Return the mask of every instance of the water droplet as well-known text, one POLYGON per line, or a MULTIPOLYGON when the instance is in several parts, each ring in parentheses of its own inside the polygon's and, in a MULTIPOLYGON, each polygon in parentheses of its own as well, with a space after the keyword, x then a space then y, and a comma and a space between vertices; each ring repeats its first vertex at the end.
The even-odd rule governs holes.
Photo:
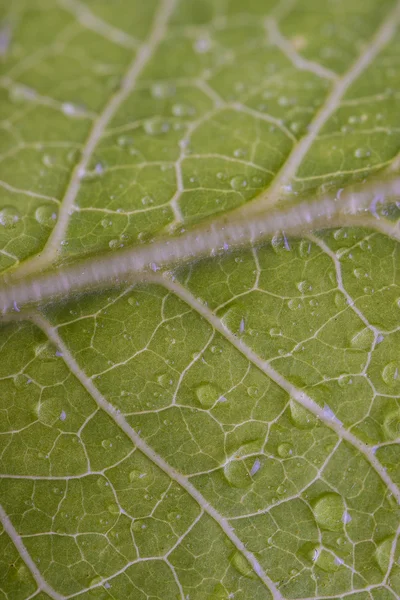
POLYGON ((144 479, 147 475, 147 473, 136 469, 133 469, 129 474, 129 480, 132 482, 144 479))
POLYGON ((242 575, 249 578, 254 579, 258 579, 256 574, 247 560, 240 551, 236 551, 230 558, 231 563, 234 568, 242 575))
POLYGON ((294 400, 290 400, 289 406, 290 410, 290 415, 293 422, 298 428, 303 429, 311 429, 316 425, 317 421, 316 417, 312 413, 307 410, 300 404, 294 400))
POLYGON ((302 304, 301 300, 294 298, 292 299, 290 299, 287 304, 288 308, 293 311, 301 310, 302 308, 302 304))
POLYGON ((312 289, 312 288, 311 284, 307 281, 303 280, 305 281, 300 281, 297 285, 298 290, 303 294, 309 293, 312 289))
POLYGON ((111 239, 109 243, 109 248, 113 250, 115 250, 123 247, 123 243, 118 239, 111 239))
POLYGON ((47 205, 42 205, 37 208, 35 212, 35 219, 39 224, 50 228, 54 227, 57 219, 58 213, 57 209, 51 206, 47 205))
POLYGON ((234 190, 242 190, 248 187, 248 183, 245 177, 241 175, 236 175, 238 176, 233 177, 230 181, 231 188, 234 190))
POLYGON ((44 154, 42 158, 42 164, 48 168, 52 167, 55 163, 55 157, 48 154, 44 154))
POLYGON ((104 439, 101 443, 101 444, 104 449, 108 449, 112 448, 113 444, 111 440, 107 439, 104 439))
POLYGON ((335 493, 328 493, 319 497, 313 504, 314 515, 317 523, 323 529, 331 531, 341 531, 343 526, 342 517, 344 513, 344 506, 343 501, 340 495, 335 493))
POLYGON ((282 485, 278 486, 278 487, 276 491, 279 496, 284 495, 286 491, 286 488, 282 485))
POLYGON ((396 385, 399 378, 399 367, 398 362, 392 361, 385 366, 382 371, 382 378, 385 383, 390 387, 394 387, 396 385))
POLYGON ((381 541, 378 545, 375 552, 375 558, 378 565, 382 572, 382 573, 386 574, 390 563, 391 552, 393 543, 393 537, 388 537, 381 541))
POLYGON ((187 117, 195 115, 196 111, 194 107, 187 104, 180 103, 178 104, 174 104, 172 107, 172 114, 176 117, 187 117))
POLYGON ((174 96, 176 92, 176 88, 172 83, 159 82, 152 85, 151 90, 151 95, 155 98, 162 99, 169 98, 174 96))
POLYGON ((347 302, 345 297, 342 293, 338 292, 337 292, 334 299, 336 307, 341 310, 342 310, 347 307, 347 302))
POLYGON ((352 336, 350 343, 352 347, 362 350, 368 350, 370 349, 374 339, 374 335, 372 331, 367 327, 366 327, 360 331, 352 336))
POLYGON ((19 211, 15 208, 11 206, 4 206, 0 211, 0 225, 7 229, 15 228, 17 224, 20 219, 20 215, 19 211))
POLYGON ((115 515, 119 515, 120 513, 120 509, 116 503, 112 503, 108 505, 107 509, 110 514, 115 515))
POLYGON ((90 587, 94 586, 98 586, 102 582, 103 578, 100 576, 96 576, 98 577, 93 578, 90 583, 90 587))
POLYGON ((196 39, 193 45, 194 51, 200 54, 201 54, 209 52, 212 46, 212 42, 211 42, 210 38, 206 37, 202 38, 200 38, 196 39))
POLYGON ((358 279, 367 278, 370 276, 368 274, 364 269, 360 268, 355 268, 353 272, 355 277, 358 279))
POLYGON ((208 408, 212 407, 221 395, 215 386, 211 384, 207 383, 208 384, 203 384, 198 387, 195 392, 198 399, 200 403, 204 408, 208 408))
POLYGON ((283 443, 278 446, 277 451, 278 455, 282 458, 287 458, 293 455, 293 449, 290 443, 283 443))
POLYGON ((396 409, 398 410, 390 411, 385 417, 383 423, 383 429, 386 439, 391 440, 396 440, 400 438, 400 409, 396 409))
POLYGON ((146 133, 150 135, 161 135, 167 133, 170 129, 170 123, 166 120, 155 117, 156 118, 149 119, 145 121, 143 126, 146 133))
POLYGON ((173 380, 172 380, 171 376, 166 373, 164 373, 157 376, 157 380, 159 384, 165 387, 170 386, 173 384, 173 380))
POLYGON ((233 153, 234 157, 239 158, 245 157, 247 153, 247 150, 243 148, 236 148, 233 153))
POLYGON ((371 153, 369 149, 360 147, 355 150, 354 155, 357 158, 361 159, 370 157, 371 153))
POLYGON ((143 206, 147 206, 152 204, 154 203, 154 199, 151 196, 147 195, 143 197, 142 196, 141 202, 143 206))
POLYGON ((249 396, 253 398, 257 398, 259 397, 261 393, 260 389, 256 386, 250 386, 247 388, 247 392, 249 396))
POLYGON ((269 330, 270 337, 278 337, 282 336, 282 331, 278 328, 274 327, 269 330))
POLYGON ((252 482, 248 469, 246 467, 244 460, 234 458, 227 463, 224 467, 224 475, 229 484, 234 487, 239 488, 245 488, 249 486, 252 482))
POLYGON ((182 517, 181 513, 177 512, 171 512, 167 514, 168 521, 169 521, 173 523, 180 520, 182 517))

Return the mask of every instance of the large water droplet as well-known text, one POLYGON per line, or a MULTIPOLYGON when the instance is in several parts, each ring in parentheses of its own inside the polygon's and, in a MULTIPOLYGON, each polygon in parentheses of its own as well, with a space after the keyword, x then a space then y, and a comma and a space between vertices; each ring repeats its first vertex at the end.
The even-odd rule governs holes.
POLYGON ((195 108, 194 107, 187 104, 181 103, 177 103, 179 104, 174 104, 172 107, 172 114, 176 117, 186 117, 193 116, 196 112, 195 108))
POLYGON ((236 570, 242 575, 249 578, 253 579, 257 579, 257 576, 250 564, 240 551, 236 551, 230 558, 231 563, 236 570))
POLYGON ((303 294, 304 294, 308 293, 312 291, 312 286, 308 281, 304 280, 302 281, 300 281, 297 285, 298 290, 303 294))
POLYGON ((370 349, 374 339, 374 335, 372 331, 367 327, 366 327, 360 331, 352 336, 350 343, 352 347, 362 350, 368 350, 370 349))
POLYGON ((302 301, 296 298, 292 298, 294 299, 290 299, 287 304, 288 308, 293 311, 297 311, 302 309, 302 301))
POLYGON ((14 207, 10 206, 4 206, 0 211, 0 226, 1 226, 7 229, 11 229, 15 227, 20 219, 20 214, 18 210, 14 207))
POLYGON ((109 439, 104 439, 101 443, 101 444, 104 449, 108 449, 112 448, 113 444, 111 440, 109 439))
POLYGON ((139 470, 138 469, 134 469, 130 471, 129 475, 129 479, 131 482, 135 482, 135 481, 144 479, 147 475, 147 473, 139 470))
POLYGON ((51 228, 54 228, 57 218, 58 211, 54 207, 47 205, 42 205, 37 208, 35 212, 35 218, 37 222, 41 225, 51 228))
POLYGON ((234 458, 227 463, 224 467, 224 474, 226 479, 231 486, 238 488, 245 488, 249 486, 252 482, 250 474, 247 468, 244 460, 234 458))
POLYGON ((162 119, 156 117, 145 121, 143 126, 146 133, 150 135, 161 135, 167 133, 170 129, 170 123, 162 119))
POLYGON ((293 422, 298 428, 303 429, 311 429, 316 425, 317 421, 316 417, 297 402, 291 399, 289 405, 290 411, 290 415, 293 422))
POLYGON ((151 93, 154 98, 163 99, 175 96, 176 88, 173 84, 164 82, 159 82, 153 84, 151 88, 151 93))
POLYGON ((385 417, 383 423, 383 429, 386 439, 391 440, 395 440, 400 439, 400 408, 389 412, 385 417))
POLYGON ((278 455, 282 458, 286 458, 290 457, 293 453, 293 449, 290 443, 283 443, 278 446, 277 451, 278 455))
POLYGON ((357 158, 362 159, 370 157, 371 153, 369 149, 360 147, 355 150, 354 155, 357 158))
POLYGON ((393 537, 388 537, 381 541, 378 545, 375 552, 375 558, 382 572, 382 573, 386 574, 390 563, 390 559, 393 542, 393 537))
POLYGON ((43 423, 47 425, 53 425, 60 417, 62 410, 62 404, 61 399, 56 397, 51 397, 38 404, 37 409, 37 415, 39 420, 43 423))
POLYGON ((220 392, 218 390, 214 385, 207 383, 208 384, 203 384, 198 387, 195 392, 198 399, 201 405, 205 408, 209 408, 213 406, 220 396, 220 392))
POLYGON ((246 189, 248 185, 247 179, 243 176, 242 175, 238 175, 234 177, 230 180, 231 189, 239 191, 246 189))
POLYGON ((399 379, 399 365, 396 361, 392 361, 385 366, 382 371, 382 378, 385 383, 390 387, 394 387, 398 383, 399 379))
POLYGON ((330 531, 340 531, 343 527, 343 523, 342 518, 345 511, 343 501, 340 495, 335 493, 326 493, 318 498, 313 504, 314 515, 317 523, 322 529, 326 529, 330 531))

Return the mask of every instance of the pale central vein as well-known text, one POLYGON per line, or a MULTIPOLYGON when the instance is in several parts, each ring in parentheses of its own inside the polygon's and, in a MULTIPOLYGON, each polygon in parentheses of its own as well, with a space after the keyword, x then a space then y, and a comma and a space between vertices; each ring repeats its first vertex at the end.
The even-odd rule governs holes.
POLYGON ((398 224, 384 226, 383 220, 368 218, 367 210, 378 194, 385 195, 389 198, 400 193, 400 177, 384 182, 373 181, 363 185, 350 187, 341 194, 339 201, 328 195, 314 202, 303 202, 285 210, 270 212, 267 216, 249 218, 240 222, 227 220, 222 227, 215 224, 198 226, 177 237, 162 238, 147 245, 142 245, 101 256, 90 257, 85 260, 41 274, 15 281, 0 287, 0 313, 6 313, 13 309, 17 311, 26 304, 44 302, 75 293, 101 287, 111 287, 127 280, 146 280, 149 268, 155 271, 162 268, 169 268, 188 261, 211 255, 237 247, 245 246, 284 230, 286 234, 298 235, 318 228, 353 225, 374 227, 399 240, 398 224))
POLYGON ((248 550, 245 545, 236 534, 228 522, 204 497, 186 477, 177 471, 149 446, 128 423, 123 415, 102 395, 93 382, 80 367, 56 330, 48 321, 41 316, 31 316, 32 321, 39 327, 61 352, 64 361, 73 374, 95 401, 100 408, 106 412, 139 450, 173 480, 179 484, 220 527, 239 552, 246 558, 259 578, 270 591, 274 600, 283 600, 282 596, 274 583, 265 572, 253 553, 248 550))
POLYGON ((387 472, 375 456, 372 449, 350 432, 346 430, 342 423, 336 419, 331 419, 321 407, 309 396, 305 392, 298 389, 273 368, 268 360, 263 359, 253 350, 224 326, 218 316, 191 294, 189 290, 176 281, 165 277, 158 277, 157 281, 181 299, 200 315, 217 331, 237 349, 254 365, 282 388, 289 393, 292 398, 313 414, 322 422, 334 431, 343 440, 347 442, 361 453, 376 472, 396 499, 400 505, 400 490, 391 479, 387 472))
POLYGON ((138 78, 160 44, 165 35, 167 25, 178 0, 163 0, 156 15, 148 38, 138 50, 126 74, 118 91, 112 96, 93 126, 83 148, 80 160, 75 167, 63 198, 57 222, 42 253, 23 263, 19 268, 15 276, 20 277, 46 267, 54 261, 64 238, 69 222, 70 213, 80 189, 82 176, 87 169, 92 158, 94 151, 111 120, 132 91, 138 78))

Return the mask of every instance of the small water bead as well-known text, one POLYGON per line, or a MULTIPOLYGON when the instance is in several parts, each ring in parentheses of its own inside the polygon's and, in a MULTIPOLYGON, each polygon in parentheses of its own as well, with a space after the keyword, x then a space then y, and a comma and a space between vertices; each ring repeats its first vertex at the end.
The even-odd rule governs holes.
POLYGON ((129 148, 133 145, 134 141, 133 137, 129 135, 122 135, 117 138, 117 144, 122 148, 129 148))
POLYGON ((375 559, 377 563, 383 574, 386 574, 389 566, 391 557, 392 549, 394 538, 392 537, 387 537, 379 543, 376 549, 375 554, 375 559))
POLYGON ((53 167, 56 162, 56 160, 54 156, 48 154, 44 154, 42 157, 42 164, 48 168, 53 167))
POLYGON ((118 239, 114 239, 109 241, 109 248, 113 250, 123 248, 124 244, 118 239))
POLYGON ((145 131, 148 135, 161 135, 167 133, 170 129, 170 123, 162 119, 155 117, 156 118, 149 119, 145 121, 143 126, 145 131))
POLYGON ((120 514, 120 510, 119 506, 115 503, 111 503, 113 504, 109 504, 107 508, 108 512, 112 515, 118 515, 120 514))
POLYGON ((278 327, 274 327, 269 330, 270 337, 278 337, 282 336, 282 332, 281 329, 277 328, 278 327))
POLYGON ((316 417, 295 400, 290 400, 289 406, 290 410, 290 415, 292 420, 296 427, 303 429, 311 429, 316 425, 317 421, 316 417))
POLYGON ((350 341, 351 346, 358 349, 363 350, 368 350, 371 348, 374 338, 374 334, 367 326, 365 328, 353 335, 350 341))
POLYGON ((20 219, 20 213, 15 207, 11 206, 4 206, 0 211, 0 226, 1 226, 7 229, 11 229, 15 228, 20 219))
POLYGON ((298 299, 297 299, 293 298, 295 299, 290 299, 287 304, 288 308, 293 311, 297 311, 302 309, 302 302, 298 299))
POLYGON ((364 269, 360 268, 355 268, 353 272, 355 277, 358 279, 367 278, 369 277, 369 275, 364 269))
POLYGON ((172 114, 176 117, 187 117, 194 116, 196 113, 196 109, 192 106, 188 104, 180 103, 178 104, 174 104, 172 107, 172 114))
POLYGON ((113 444, 111 440, 107 439, 104 439, 101 443, 101 444, 103 448, 108 450, 108 449, 112 448, 113 444))
POLYGON ((105 218, 101 220, 101 226, 105 229, 112 227, 113 223, 113 221, 112 220, 108 218, 105 218))
POLYGON ((354 155, 357 158, 362 159, 370 157, 371 153, 369 149, 360 147, 355 150, 354 155))
POLYGON ((209 52, 212 46, 212 42, 210 38, 206 37, 202 37, 204 38, 197 38, 193 44, 193 48, 197 53, 202 54, 209 52))
POLYGON ((154 199, 151 196, 147 195, 143 197, 142 196, 141 202, 143 206, 148 206, 154 203, 154 199))
POLYGON ((400 439, 400 409, 396 409, 398 410, 390 411, 385 417, 383 423, 383 429, 386 439, 391 440, 396 440, 400 439))
POLYGON ((247 150, 243 148, 236 148, 233 153, 234 157, 239 158, 245 157, 247 154, 247 150))
POLYGON ((173 385, 173 380, 170 375, 166 374, 168 373, 164 373, 157 376, 157 380, 159 384, 165 387, 173 385))
POLYGON ((342 520, 344 512, 344 506, 343 501, 340 495, 335 493, 326 493, 318 498, 313 504, 313 510, 315 518, 318 524, 322 529, 326 529, 330 531, 338 531, 342 530, 343 522, 342 520))
POLYGON ((249 396, 253 398, 257 398, 260 397, 261 393, 261 390, 256 386, 250 386, 247 388, 247 392, 249 396))
POLYGON ((250 564, 242 553, 237 550, 230 558, 231 563, 234 568, 242 575, 249 578, 253 579, 257 579, 257 575, 253 569, 250 564))
POLYGON ((135 481, 144 479, 147 475, 147 473, 139 470, 137 469, 132 469, 129 474, 129 478, 130 482, 135 482, 135 481))
POLYGON ((153 84, 151 88, 151 95, 155 98, 160 99, 164 99, 172 97, 176 94, 176 88, 173 84, 169 83, 162 82, 158 82, 153 84))
POLYGON ((35 212, 35 219, 40 225, 52 228, 54 227, 57 220, 58 210, 53 207, 49 205, 42 205, 37 208, 35 212))
POLYGON ((196 388, 195 392, 196 396, 202 407, 207 408, 211 408, 215 403, 221 395, 217 388, 213 385, 208 383, 207 384, 203 384, 196 388))
POLYGON ((393 387, 397 384, 399 377, 399 365, 396 361, 392 361, 385 366, 382 371, 381 375, 383 380, 388 386, 393 387))
POLYGON ((293 455, 293 449, 290 443, 283 443, 278 446, 277 451, 278 455, 282 458, 287 458, 293 455))
POLYGON ((303 294, 304 294, 308 293, 312 291, 312 286, 308 281, 304 280, 305 281, 300 281, 297 285, 298 290, 303 294))
POLYGON ((241 175, 237 175, 230 180, 230 184, 232 189, 237 191, 242 190, 247 188, 248 184, 248 183, 245 177, 241 175))

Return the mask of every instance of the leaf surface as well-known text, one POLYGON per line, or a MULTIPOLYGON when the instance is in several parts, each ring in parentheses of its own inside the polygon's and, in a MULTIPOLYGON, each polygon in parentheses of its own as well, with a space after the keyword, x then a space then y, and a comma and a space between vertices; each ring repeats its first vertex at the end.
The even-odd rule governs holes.
POLYGON ((400 131, 398 125, 400 39, 398 33, 400 5, 390 0, 285 3, 260 0, 150 0, 146 1, 17 0, 0 8, 0 249, 2 322, 0 328, 0 590, 5 600, 62 599, 262 600, 344 598, 355 600, 390 600, 400 596, 399 528, 400 380, 398 212, 400 131))

